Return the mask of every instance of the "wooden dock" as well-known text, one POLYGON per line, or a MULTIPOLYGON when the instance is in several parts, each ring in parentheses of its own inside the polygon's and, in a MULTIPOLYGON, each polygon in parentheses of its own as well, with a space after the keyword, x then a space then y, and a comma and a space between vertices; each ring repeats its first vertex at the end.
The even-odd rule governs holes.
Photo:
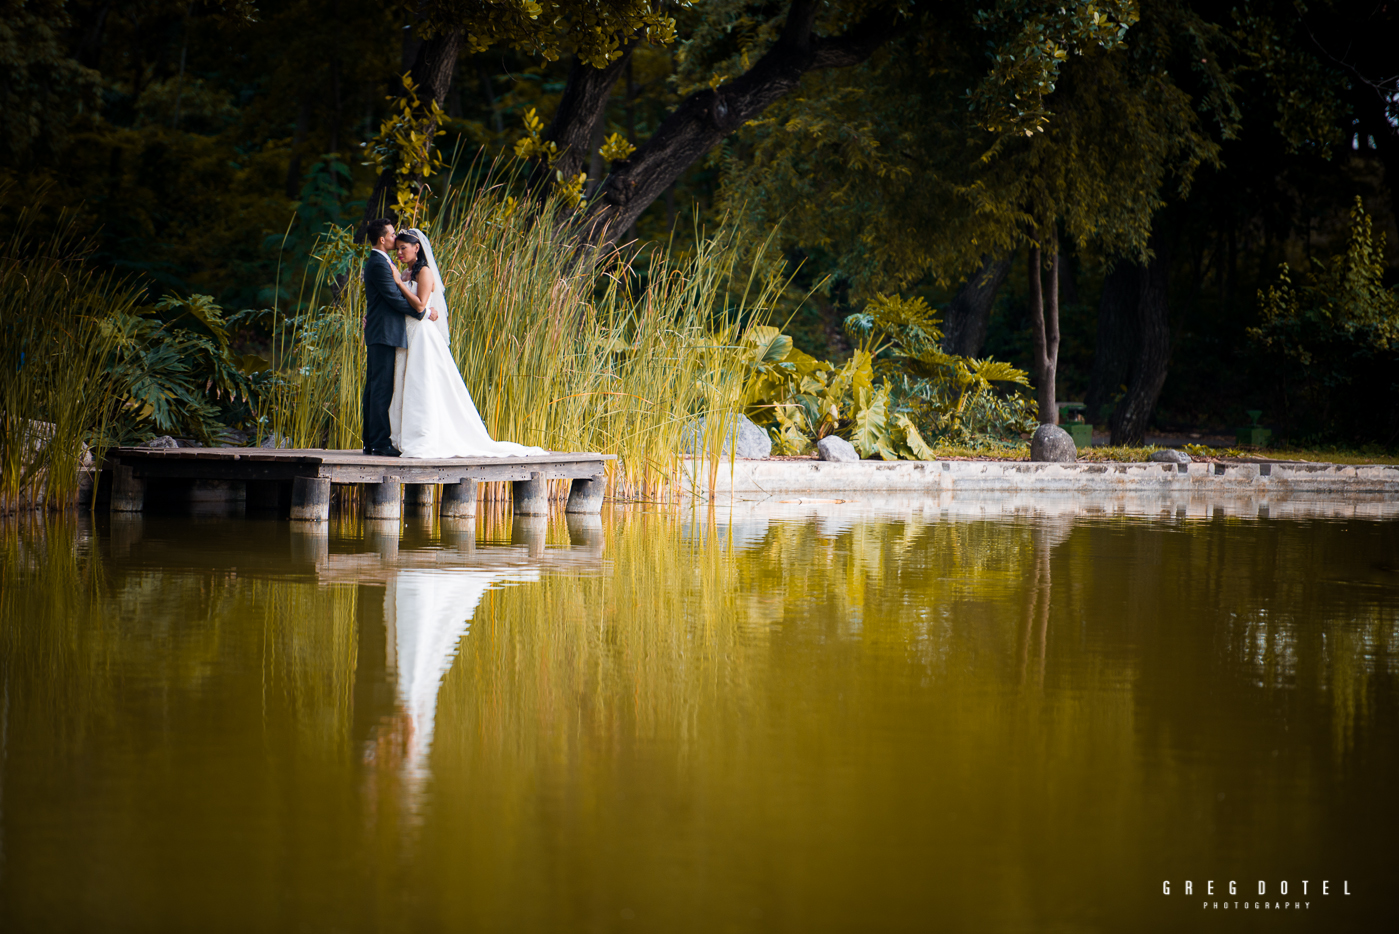
POLYGON ((605 464, 616 455, 593 453, 553 453, 520 457, 425 459, 368 456, 356 450, 216 447, 146 448, 115 448, 106 459, 112 474, 110 504, 112 512, 143 512, 149 492, 159 492, 162 487, 192 486, 194 497, 240 499, 263 506, 281 506, 292 521, 328 521, 332 485, 361 485, 366 519, 399 519, 405 494, 412 503, 430 500, 427 490, 441 484, 440 511, 445 518, 474 516, 479 482, 512 482, 512 503, 516 515, 548 515, 548 480, 572 480, 565 512, 572 514, 600 513, 605 485, 605 464))

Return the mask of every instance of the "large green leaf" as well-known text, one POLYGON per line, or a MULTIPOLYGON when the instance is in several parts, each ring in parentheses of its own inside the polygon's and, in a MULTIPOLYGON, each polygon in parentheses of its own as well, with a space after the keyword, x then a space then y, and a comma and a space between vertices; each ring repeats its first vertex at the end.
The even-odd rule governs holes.
POLYGON ((871 457, 884 454, 889 448, 888 404, 889 396, 887 386, 876 390, 867 387, 860 387, 854 394, 855 407, 854 422, 850 440, 862 457, 871 457))
POLYGON ((923 438, 916 425, 906 414, 898 413, 894 420, 903 437, 903 443, 917 460, 936 460, 936 454, 923 438))
POLYGON ((793 346, 792 338, 780 332, 777 328, 769 326, 756 326, 749 329, 744 336, 744 357, 750 364, 757 365, 776 363, 783 361, 791 351, 793 346))

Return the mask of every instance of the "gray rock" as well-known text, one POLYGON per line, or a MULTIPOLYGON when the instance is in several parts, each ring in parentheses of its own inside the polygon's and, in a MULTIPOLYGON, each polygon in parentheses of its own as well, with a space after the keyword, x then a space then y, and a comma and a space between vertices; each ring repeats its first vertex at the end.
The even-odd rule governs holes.
POLYGON ((229 429, 222 432, 217 439, 217 446, 232 447, 240 447, 247 446, 249 440, 249 435, 244 432, 232 429, 229 429))
POLYGON ((1031 461, 1039 462, 1072 463, 1077 461, 1077 447, 1068 432, 1056 425, 1042 424, 1036 430, 1031 440, 1031 461))
POLYGON ((1192 462, 1191 456, 1183 451, 1175 449, 1161 449, 1152 452, 1148 457, 1149 462, 1184 464, 1188 464, 1192 462))
POLYGON ((153 438, 138 445, 137 447, 163 449, 180 447, 179 441, 171 436, 166 435, 153 438))
MULTIPOLYGON (((765 459, 771 455, 772 441, 766 432, 741 413, 728 417, 728 431, 721 453, 721 457, 728 457, 731 453, 739 459, 765 459)), ((685 450, 692 455, 697 456, 705 428, 705 419, 701 417, 683 433, 683 443, 685 450)))
POLYGON ((835 436, 829 436, 818 441, 816 446, 819 459, 824 461, 843 462, 859 461, 861 459, 858 453, 848 441, 835 436))

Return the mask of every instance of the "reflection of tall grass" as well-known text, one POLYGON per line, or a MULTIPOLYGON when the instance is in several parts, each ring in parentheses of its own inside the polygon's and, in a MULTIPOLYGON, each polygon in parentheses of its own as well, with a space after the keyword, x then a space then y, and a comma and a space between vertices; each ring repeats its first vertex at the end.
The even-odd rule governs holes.
MULTIPOLYGON (((152 706, 179 711, 195 726, 208 694, 261 698, 261 704, 224 711, 221 729, 267 731, 269 724, 285 724, 295 748, 311 758, 336 759, 348 751, 357 650, 356 587, 342 584, 323 586, 304 579, 239 577, 221 570, 161 572, 103 557, 104 543, 84 518, 69 513, 48 517, 30 516, 0 520, 0 671, 44 718, 59 745, 84 741, 144 743, 152 706), (164 683, 169 693, 153 695, 130 691, 132 681, 164 683)), ((108 542, 119 552, 119 539, 131 531, 113 527, 108 542)))
POLYGON ((302 581, 271 580, 253 581, 245 597, 264 612, 264 632, 271 651, 263 657, 266 689, 278 693, 289 707, 304 746, 328 756, 346 755, 350 749, 354 682, 357 659, 357 587, 344 584, 314 586, 302 581))
MULTIPOLYGON (((693 254, 682 258, 657 251, 595 267, 577 263, 575 250, 551 218, 512 210, 499 192, 489 188, 451 206, 431 234, 446 286, 454 356, 493 437, 567 451, 598 450, 620 455, 609 481, 614 496, 669 497, 678 483, 683 434, 694 415, 731 411, 742 374, 725 345, 735 322, 767 307, 782 283, 772 278, 738 279, 738 252, 725 234, 701 242, 693 254)), ((311 286, 313 314, 296 324, 284 347, 283 379, 269 412, 273 430, 296 446, 358 447, 363 358, 360 324, 364 299, 355 269, 339 304, 329 303, 325 274, 311 286)), ((721 437, 716 418, 708 420, 706 446, 721 437)))
POLYGON ((96 274, 84 265, 83 249, 70 219, 65 219, 49 237, 37 237, 31 230, 32 216, 22 211, 18 221, 0 245, 0 513, 33 504, 68 505, 75 500, 85 443, 100 438, 100 421, 109 387, 105 372, 110 339, 102 321, 134 304, 134 294, 110 277, 96 274))

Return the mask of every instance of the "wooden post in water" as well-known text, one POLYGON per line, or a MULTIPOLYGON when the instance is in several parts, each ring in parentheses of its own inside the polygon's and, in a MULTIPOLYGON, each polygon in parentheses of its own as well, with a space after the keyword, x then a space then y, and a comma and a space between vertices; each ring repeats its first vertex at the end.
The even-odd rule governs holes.
POLYGON ((529 480, 521 481, 513 481, 512 491, 513 511, 516 516, 548 516, 548 483, 541 471, 532 471, 529 480))
POLYGON ((408 483, 403 485, 404 491, 404 504, 409 513, 431 513, 434 505, 436 486, 432 484, 408 483))
POLYGON ((144 510, 145 490, 145 480, 134 477, 133 468, 118 463, 113 469, 113 480, 110 504, 110 511, 114 513, 140 513, 144 510))
POLYGON ((375 484, 371 483, 364 484, 364 519, 389 519, 396 520, 401 518, 401 491, 402 485, 397 477, 385 477, 382 483, 375 484))
POLYGON ((565 512, 576 515, 599 514, 602 507, 606 485, 605 475, 599 475, 586 479, 574 479, 571 484, 565 512))
POLYGON ((195 479, 191 485, 189 495, 191 504, 196 505, 231 506, 245 504, 247 494, 245 482, 216 479, 195 479))
POLYGON ((290 517, 293 522, 324 522, 329 520, 331 481, 327 478, 296 477, 293 482, 290 517))
POLYGON ((445 518, 466 518, 475 516, 477 499, 478 483, 475 479, 468 478, 454 484, 443 484, 440 507, 440 517, 445 518))

